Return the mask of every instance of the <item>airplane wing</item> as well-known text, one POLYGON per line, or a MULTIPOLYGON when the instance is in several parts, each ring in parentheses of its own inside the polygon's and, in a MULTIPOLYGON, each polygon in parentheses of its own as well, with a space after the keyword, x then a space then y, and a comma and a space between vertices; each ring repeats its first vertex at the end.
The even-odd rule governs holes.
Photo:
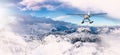
MULTIPOLYGON (((108 13, 90 13, 91 16, 102 15, 106 15, 108 13)), ((83 13, 84 14, 66 14, 69 15, 77 15, 82 16, 87 15, 83 13)))
POLYGON ((87 15, 85 14, 66 14, 69 15, 87 15))
POLYGON ((95 14, 90 14, 91 16, 100 15, 106 15, 108 13, 93 13, 95 14))

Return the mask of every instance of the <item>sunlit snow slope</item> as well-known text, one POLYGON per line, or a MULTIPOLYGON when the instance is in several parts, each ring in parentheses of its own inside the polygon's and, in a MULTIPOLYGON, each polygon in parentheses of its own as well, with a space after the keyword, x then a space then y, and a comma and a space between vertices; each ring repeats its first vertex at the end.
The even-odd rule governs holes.
POLYGON ((120 55, 120 47, 119 49, 120 43, 120 28, 119 26, 105 27, 100 27, 82 26, 78 26, 74 24, 69 23, 61 21, 55 21, 48 18, 43 17, 41 18, 26 16, 17 16, 15 17, 14 18, 14 23, 10 23, 9 26, 9 28, 1 28, 0 31, 0 55, 120 55))

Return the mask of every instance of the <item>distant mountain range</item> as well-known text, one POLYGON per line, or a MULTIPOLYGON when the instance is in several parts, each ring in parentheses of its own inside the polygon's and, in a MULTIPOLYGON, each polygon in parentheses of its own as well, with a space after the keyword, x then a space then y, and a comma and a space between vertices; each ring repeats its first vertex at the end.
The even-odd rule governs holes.
POLYGON ((76 34, 74 35, 83 33, 88 34, 95 35, 104 34, 102 33, 107 34, 113 32, 115 30, 120 30, 120 27, 119 26, 113 27, 115 26, 111 27, 113 26, 109 27, 111 26, 107 27, 108 26, 104 27, 106 26, 102 27, 87 26, 79 26, 75 24, 72 24, 67 22, 59 21, 55 21, 49 18, 41 17, 42 18, 37 17, 27 16, 16 16, 20 19, 17 19, 18 22, 14 24, 12 24, 13 30, 15 32, 21 35, 26 39, 24 40, 30 41, 35 40, 37 40, 35 39, 40 40, 44 38, 44 36, 53 35, 63 35, 74 34, 74 33, 76 34))

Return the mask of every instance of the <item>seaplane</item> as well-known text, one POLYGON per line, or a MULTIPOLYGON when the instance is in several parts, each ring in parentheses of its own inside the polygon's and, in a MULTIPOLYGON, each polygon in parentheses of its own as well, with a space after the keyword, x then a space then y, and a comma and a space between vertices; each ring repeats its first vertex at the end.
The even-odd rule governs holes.
POLYGON ((108 13, 94 13, 86 12, 88 13, 80 14, 66 14, 69 15, 75 15, 82 16, 84 18, 81 23, 82 24, 86 22, 89 22, 91 24, 95 21, 91 21, 90 17, 91 18, 93 16, 102 15, 106 15, 108 13))

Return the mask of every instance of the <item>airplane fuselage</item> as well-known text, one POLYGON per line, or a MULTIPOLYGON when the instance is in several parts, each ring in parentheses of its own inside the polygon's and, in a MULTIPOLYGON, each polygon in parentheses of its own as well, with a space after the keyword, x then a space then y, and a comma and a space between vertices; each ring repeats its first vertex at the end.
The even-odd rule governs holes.
POLYGON ((81 21, 82 25, 84 22, 89 22, 90 24, 94 22, 89 19, 90 17, 91 16, 87 14, 83 16, 85 17, 84 18, 82 22, 81 21))
POLYGON ((90 17, 90 15, 86 15, 88 14, 84 15, 84 17, 85 19, 89 19, 90 17))

